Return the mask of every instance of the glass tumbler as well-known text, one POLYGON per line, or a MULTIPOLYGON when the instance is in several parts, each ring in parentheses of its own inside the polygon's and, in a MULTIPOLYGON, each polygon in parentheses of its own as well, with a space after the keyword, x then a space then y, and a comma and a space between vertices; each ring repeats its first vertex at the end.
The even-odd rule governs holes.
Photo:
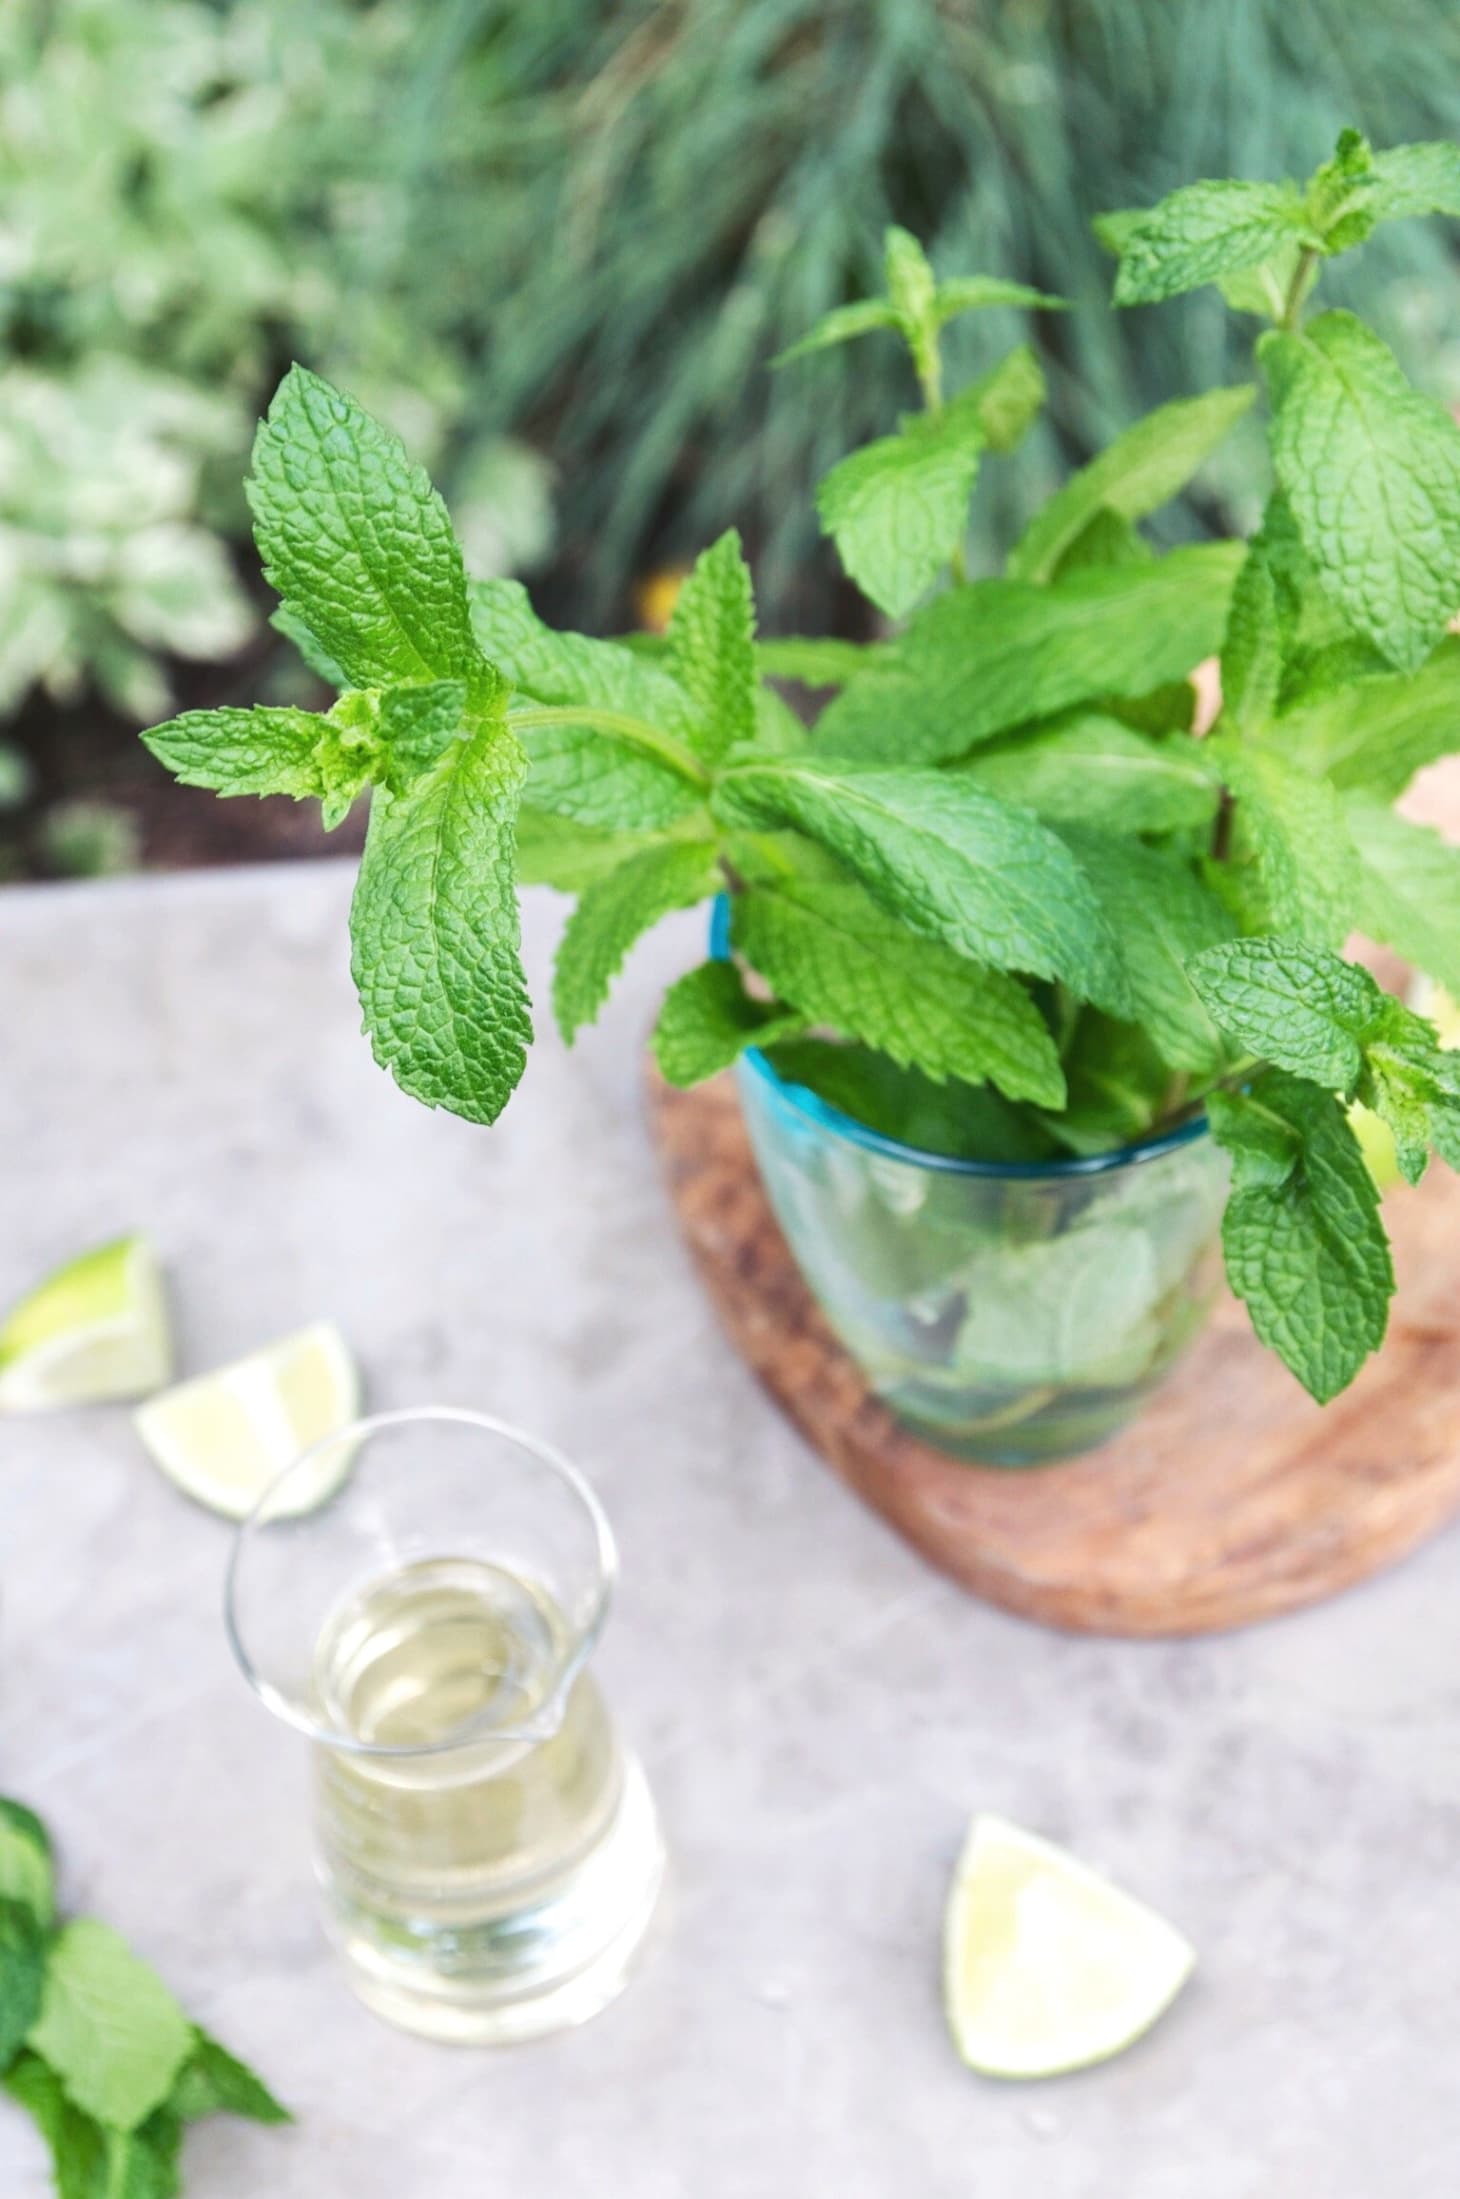
POLYGON ((226 1623, 240 1667, 268 1707, 313 1742, 316 1857, 327 1929, 361 1998, 388 2021, 438 2040, 491 2043, 522 2040, 586 2020, 616 1995, 650 1923, 663 1877, 665 1851, 643 1771, 624 1747, 590 1669, 617 1567, 613 1535, 584 1478, 551 1448, 480 1414, 433 1407, 364 1419, 315 1446, 276 1481, 239 1531, 227 1578, 226 1623))

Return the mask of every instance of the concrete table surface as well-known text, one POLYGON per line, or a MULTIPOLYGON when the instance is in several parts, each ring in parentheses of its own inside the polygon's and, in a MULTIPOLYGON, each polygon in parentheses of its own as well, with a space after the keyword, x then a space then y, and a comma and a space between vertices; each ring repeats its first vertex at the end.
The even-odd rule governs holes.
MULTIPOLYGON (((604 2199, 1376 2199, 1418 2199, 1460 2182, 1460 1537, 1329 1607, 1235 1637, 1162 1645, 1060 1638, 980 1606, 931 1574, 817 1465, 728 1352, 677 1242, 640 1116, 639 1044, 659 982, 698 953, 692 920, 642 948, 603 1023, 569 1059, 546 1033, 504 1122, 490 1134, 408 1104, 369 1062, 345 971, 346 868, 0 892, 0 1303, 69 1253, 129 1226, 152 1231, 174 1275, 184 1366, 197 1371, 325 1313, 341 1320, 378 1406, 445 1400, 494 1410, 549 1436, 590 1469, 620 1531, 625 1575, 602 1669, 654 1779, 674 1853, 674 1888, 655 1947, 626 1998, 582 2032, 500 2055, 437 2049, 390 2032, 355 2004, 317 1931, 308 1873, 303 1744, 268 1718, 230 1667, 218 1615, 228 1531, 152 1471, 121 1409, 0 1424, 0 1785, 41 1809, 62 1847, 66 1903, 109 1918, 158 1966, 200 2020, 260 2066, 300 2113, 293 2132, 212 2121, 189 2135, 186 2190, 200 2199, 604 2199), (1024 2089, 984 2084, 959 2066, 942 2027, 938 1950, 941 1904, 967 1816, 996 1809, 1071 1845, 1185 1926, 1202 1951, 1198 1978, 1153 2036, 1103 2071, 1024 2089)), ((48 2180, 29 2126, 0 2101, 0 2193, 38 2199, 48 2180)), ((533 993, 544 1002, 556 904, 533 896, 527 926, 533 993)))

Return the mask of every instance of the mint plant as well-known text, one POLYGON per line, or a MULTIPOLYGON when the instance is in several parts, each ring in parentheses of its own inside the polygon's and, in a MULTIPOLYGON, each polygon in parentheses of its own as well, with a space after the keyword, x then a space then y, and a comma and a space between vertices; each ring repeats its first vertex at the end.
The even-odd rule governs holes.
POLYGON ((353 967, 375 1055, 415 1097, 491 1123, 521 1077, 532 1029, 518 950, 517 885, 545 881, 577 896, 559 951, 552 1006, 566 1038, 594 1019, 633 940, 670 911, 727 893, 733 959, 705 963, 669 990, 653 1043, 665 1076, 689 1085, 758 1044, 784 1072, 875 1127, 954 1156, 1034 1159, 1111 1150, 1205 1112, 1234 1165, 1224 1253, 1257 1331, 1319 1400, 1340 1391, 1383 1337, 1393 1278, 1378 1199, 1346 1110, 1360 1099, 1388 1124, 1411 1182, 1434 1151, 1460 1165, 1460 1058, 1338 951, 1356 926, 1460 990, 1460 855, 1391 809, 1416 771, 1460 744, 1460 428, 1409 385, 1380 337, 1344 311, 1308 312, 1323 266, 1387 220, 1460 210, 1460 150, 1442 143, 1373 151, 1351 131, 1308 183, 1202 182, 1100 226, 1118 261, 1116 303, 1142 306, 1214 282, 1237 313, 1258 318, 1257 381, 1162 405, 1066 482, 1031 519, 999 575, 965 577, 962 537, 979 470, 1018 443, 1043 395, 1036 359, 1017 350, 954 395, 945 391, 940 336, 950 318, 1001 302, 1058 303, 985 276, 939 281, 911 235, 888 233, 885 295, 837 308, 786 357, 856 340, 904 345, 923 404, 826 476, 817 507, 851 577, 898 628, 877 644, 757 639, 750 573, 733 531, 705 551, 686 580, 662 647, 552 632, 513 581, 469 582, 444 506, 394 437, 316 375, 293 369, 259 431, 250 493, 258 538, 287 630, 341 698, 324 714, 269 708, 186 714, 146 736, 155 754, 190 785, 320 799, 330 823, 368 791, 371 820, 352 915, 353 967), (1156 553, 1140 529, 1259 400, 1266 406, 1274 487, 1253 537, 1156 553), (1211 732, 1195 737, 1192 667, 1220 652, 1224 704, 1211 732), (833 692, 808 730, 784 684, 833 692))
POLYGON ((200 2118, 226 2112, 266 2124, 285 2124, 291 2117, 254 2073, 188 2019, 165 1985, 110 1928, 91 1918, 57 1921, 51 1842, 39 1817, 17 1801, 0 1796, 0 2090, 31 2116, 51 2151, 57 2191, 65 2199, 169 2199, 181 2190, 180 2159, 185 2127, 200 2118))

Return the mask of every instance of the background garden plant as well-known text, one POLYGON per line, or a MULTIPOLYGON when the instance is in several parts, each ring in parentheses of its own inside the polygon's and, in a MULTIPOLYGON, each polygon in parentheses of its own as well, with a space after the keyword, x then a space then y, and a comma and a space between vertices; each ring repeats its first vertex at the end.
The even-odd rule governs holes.
POLYGON ((1038 360, 1016 349, 950 395, 943 385, 941 334, 952 321, 1012 301, 1041 312, 1056 302, 991 277, 938 279, 910 234, 889 232, 884 293, 835 310, 795 350, 901 341, 915 365, 924 408, 832 468, 817 507, 851 577, 902 630, 882 645, 756 640, 750 574, 733 531, 700 556, 659 648, 590 641, 543 625, 514 581, 469 582, 444 506, 393 435, 316 375, 294 370, 256 442, 249 500, 283 625, 342 697, 327 714, 273 707, 184 714, 147 737, 179 778, 220 791, 317 797, 333 823, 368 789, 372 815, 352 917, 354 970, 375 1055, 415 1097, 490 1123, 521 1077, 532 1028, 518 950, 517 882, 538 877, 579 895, 559 951, 552 1006, 566 1037, 594 1018, 632 941, 666 913, 728 889, 734 957, 694 969, 667 994, 653 1046, 671 1082, 696 1083, 758 1043, 790 1074, 874 1126, 945 1152, 1001 1159, 1111 1150, 1205 1107, 1235 1171, 1223 1232, 1228 1271, 1258 1330, 1320 1399, 1340 1391, 1383 1336, 1393 1277, 1376 1193, 1345 1111, 1359 1097, 1388 1123, 1411 1181, 1434 1150, 1460 1163, 1460 1058, 1338 951, 1357 925, 1447 984, 1460 985, 1460 856, 1389 807, 1419 768, 1459 745, 1460 428, 1410 386, 1385 342, 1347 311, 1307 312, 1319 271, 1386 222, 1433 211, 1460 216, 1460 152, 1443 143, 1378 153, 1349 131, 1306 185, 1207 181, 1105 222, 1120 305, 1146 305, 1215 282, 1235 311, 1270 323, 1256 344, 1275 482, 1254 536, 1155 553, 1140 529, 1255 403, 1252 383, 1161 406, 1063 484, 1026 525, 1000 578, 961 578, 967 500, 982 470, 1019 443, 1043 396, 1038 360), (1194 739, 1191 667, 1220 648, 1224 707, 1209 736, 1194 739), (809 732, 770 680, 836 690, 809 732))

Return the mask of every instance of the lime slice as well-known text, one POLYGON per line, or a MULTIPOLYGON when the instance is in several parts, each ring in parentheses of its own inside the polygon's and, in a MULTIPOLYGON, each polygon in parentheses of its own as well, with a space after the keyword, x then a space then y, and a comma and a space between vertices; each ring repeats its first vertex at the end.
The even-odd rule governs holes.
POLYGON ((160 1267, 148 1240, 135 1235, 108 1242, 59 1269, 16 1306, 0 1330, 0 1411, 37 1411, 81 1403, 136 1398, 158 1389, 171 1378, 171 1337, 160 1267))
MULTIPOLYGON (((144 1444, 164 1473, 191 1498, 232 1519, 246 1516, 276 1477, 295 1462, 306 1448, 348 1424, 359 1412, 360 1388, 357 1371, 337 1327, 322 1322, 218 1371, 176 1387, 139 1408, 134 1419, 144 1444)), ((326 1455, 318 1474, 279 1515, 303 1513, 322 1503, 345 1478, 353 1456, 348 1446, 336 1446, 326 1455)))
POLYGON ((1195 1965, 1194 1949, 1170 1924, 1060 1849, 996 1817, 975 1818, 956 1874, 945 1920, 945 1994, 949 2022, 960 2054, 976 2071, 1002 2078, 1038 2078, 1072 2071, 1115 2055, 1143 2034, 1172 2001, 1195 1965))

